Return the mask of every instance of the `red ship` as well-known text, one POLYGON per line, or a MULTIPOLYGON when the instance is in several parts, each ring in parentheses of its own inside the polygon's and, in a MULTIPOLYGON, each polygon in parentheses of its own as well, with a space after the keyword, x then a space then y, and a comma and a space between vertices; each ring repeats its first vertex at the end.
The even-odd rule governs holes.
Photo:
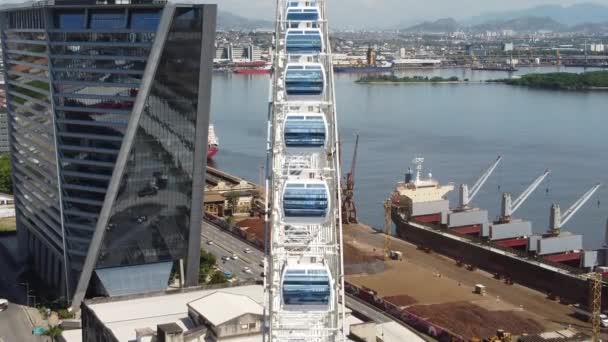
POLYGON ((208 145, 207 158, 209 159, 216 155, 219 150, 219 144, 218 139, 215 133, 213 125, 209 125, 208 136, 208 145))
POLYGON ((267 65, 263 67, 246 67, 236 68, 234 69, 234 73, 239 74, 269 74, 271 73, 271 69, 270 65, 267 65))

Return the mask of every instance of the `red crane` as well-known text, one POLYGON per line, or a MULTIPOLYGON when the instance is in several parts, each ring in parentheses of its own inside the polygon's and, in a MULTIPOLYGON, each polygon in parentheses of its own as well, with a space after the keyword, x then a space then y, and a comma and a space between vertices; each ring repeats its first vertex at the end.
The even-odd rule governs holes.
POLYGON ((359 135, 357 132, 352 162, 350 170, 346 176, 346 180, 343 184, 342 193, 342 219, 343 223, 348 224, 354 224, 358 223, 357 214, 354 198, 355 175, 355 171, 358 149, 359 135))

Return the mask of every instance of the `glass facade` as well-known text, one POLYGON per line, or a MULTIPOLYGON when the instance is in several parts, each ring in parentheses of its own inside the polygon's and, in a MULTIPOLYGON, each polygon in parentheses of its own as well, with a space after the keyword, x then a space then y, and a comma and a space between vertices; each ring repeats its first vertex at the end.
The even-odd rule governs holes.
POLYGON ((178 8, 172 21, 164 49, 141 116, 123 175, 113 211, 108 222, 107 231, 99 258, 98 267, 109 267, 180 259, 186 257, 188 232, 190 224, 196 129, 201 42, 201 11, 194 8, 178 8))
POLYGON ((71 298, 82 273, 103 206, 113 204, 95 268, 103 268, 179 260, 187 255, 192 202, 192 190, 195 154, 205 154, 195 146, 197 118, 200 113, 198 106, 202 40, 202 6, 178 7, 170 11, 173 15, 158 65, 140 116, 133 112, 164 11, 164 6, 140 0, 137 5, 111 6, 96 5, 93 0, 91 6, 43 6, 13 10, 0 13, 10 129, 11 154, 13 160, 19 234, 27 230, 28 253, 44 281, 59 288, 71 298), (105 198, 113 176, 120 177, 120 184, 113 203, 105 198), (121 148, 129 152, 125 169, 116 170, 116 164, 121 148), (124 138, 131 124, 137 132, 132 142, 124 138), (45 261, 46 256, 53 256, 51 261, 45 261))

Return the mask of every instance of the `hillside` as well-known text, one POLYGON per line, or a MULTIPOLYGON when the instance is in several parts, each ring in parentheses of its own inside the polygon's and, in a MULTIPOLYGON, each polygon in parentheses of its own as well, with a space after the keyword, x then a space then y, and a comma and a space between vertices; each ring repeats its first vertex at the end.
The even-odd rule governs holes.
POLYGON ((571 26, 586 23, 594 23, 607 21, 608 15, 608 6, 594 3, 583 3, 569 6, 551 5, 544 5, 520 10, 499 12, 494 12, 484 13, 471 19, 466 21, 467 24, 473 26, 482 24, 489 21, 507 21, 513 19, 525 17, 547 17, 566 25, 571 26))
POLYGON ((421 32, 438 33, 453 32, 458 30, 461 25, 457 21, 452 18, 444 18, 431 22, 427 21, 417 25, 411 26, 403 30, 406 32, 421 32))
POLYGON ((273 29, 274 25, 271 21, 262 20, 250 19, 243 17, 227 12, 223 11, 219 11, 218 15, 218 19, 217 26, 218 30, 228 30, 232 29, 236 30, 240 29, 244 30, 267 29, 273 29))
POLYGON ((520 32, 524 31, 561 31, 567 28, 567 26, 549 17, 523 17, 509 20, 498 20, 490 21, 471 27, 472 31, 491 31, 512 30, 520 32))

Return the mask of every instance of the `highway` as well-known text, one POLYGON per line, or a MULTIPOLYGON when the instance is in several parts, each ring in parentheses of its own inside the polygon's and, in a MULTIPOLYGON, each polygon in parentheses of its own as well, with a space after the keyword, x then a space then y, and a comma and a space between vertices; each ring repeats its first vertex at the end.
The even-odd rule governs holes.
POLYGON ((216 256, 218 261, 218 267, 224 271, 230 271, 237 279, 244 280, 262 280, 261 274, 264 266, 260 266, 264 257, 263 252, 255 248, 243 241, 208 222, 204 221, 202 228, 202 248, 216 256), (232 256, 233 254, 237 256, 238 260, 222 260, 222 257, 232 256), (242 270, 246 267, 250 269, 252 273, 247 273, 242 270), (250 252, 248 253, 244 252, 247 248, 250 252))
MULTIPOLYGON (((223 270, 230 271, 240 279, 244 280, 255 279, 263 279, 260 275, 264 268, 259 265, 264 256, 263 252, 255 248, 231 234, 226 232, 206 221, 204 221, 202 229, 202 245, 203 249, 215 255, 218 259, 218 266, 223 270), (230 256, 234 253, 238 256, 238 260, 221 261, 221 256, 230 256), (252 271, 252 275, 242 272, 243 267, 249 267, 252 271), (251 249, 250 253, 243 252, 247 248, 251 249), (207 241, 211 241, 214 243, 209 245, 207 241)), ((356 299, 350 297, 346 297, 346 305, 352 310, 360 314, 377 323, 385 323, 393 320, 381 312, 356 299)))

